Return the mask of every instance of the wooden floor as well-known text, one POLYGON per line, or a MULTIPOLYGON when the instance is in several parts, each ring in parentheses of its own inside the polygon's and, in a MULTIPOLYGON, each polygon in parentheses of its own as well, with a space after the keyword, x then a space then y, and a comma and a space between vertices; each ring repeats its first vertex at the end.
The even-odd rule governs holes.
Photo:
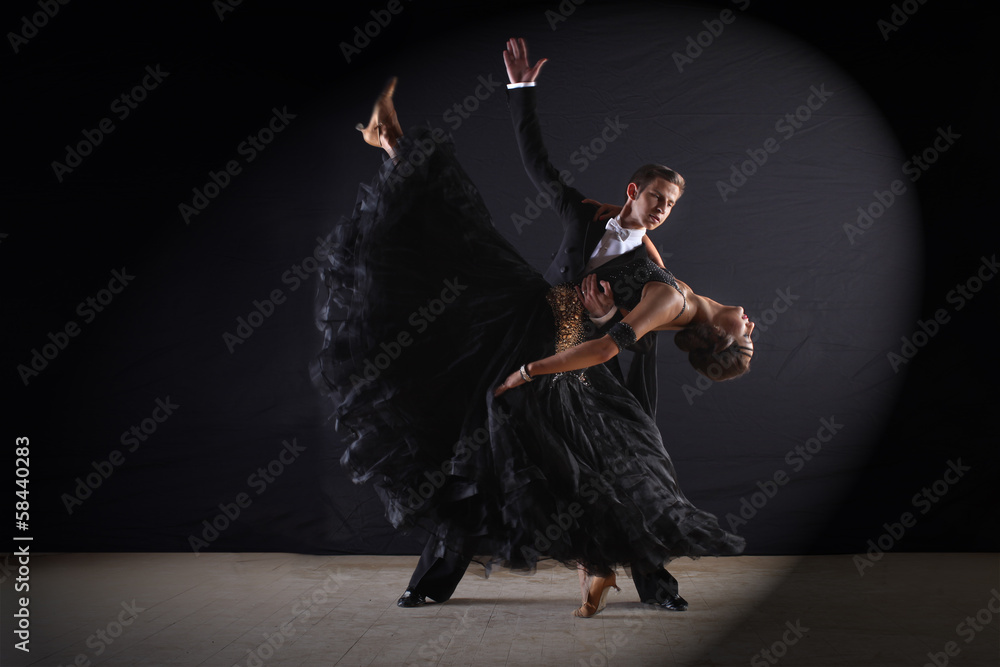
POLYGON ((560 567, 525 576, 501 572, 484 579, 471 569, 450 602, 403 610, 395 606, 416 562, 416 557, 322 556, 247 553, 243 554, 32 554, 30 565, 30 654, 14 649, 12 615, 17 606, 13 574, 8 566, 2 584, 2 665, 169 665, 258 667, 262 665, 592 665, 724 665, 889 666, 1000 665, 1000 557, 996 554, 887 554, 866 566, 850 556, 708 558, 671 564, 690 609, 680 614, 640 604, 628 575, 619 571, 620 593, 613 593, 605 610, 591 620, 571 617, 579 597, 576 573, 560 567))

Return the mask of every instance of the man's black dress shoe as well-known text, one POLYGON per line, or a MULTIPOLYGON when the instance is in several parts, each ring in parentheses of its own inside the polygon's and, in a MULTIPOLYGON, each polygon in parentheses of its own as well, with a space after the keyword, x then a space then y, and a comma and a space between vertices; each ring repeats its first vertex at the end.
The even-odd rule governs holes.
POLYGON ((650 603, 670 611, 686 611, 688 608, 688 604, 686 600, 679 595, 672 595, 668 594, 665 600, 661 602, 650 601, 650 603))
POLYGON ((397 606, 404 608, 409 608, 421 606, 426 603, 426 597, 423 595, 411 589, 407 589, 397 602, 397 606))

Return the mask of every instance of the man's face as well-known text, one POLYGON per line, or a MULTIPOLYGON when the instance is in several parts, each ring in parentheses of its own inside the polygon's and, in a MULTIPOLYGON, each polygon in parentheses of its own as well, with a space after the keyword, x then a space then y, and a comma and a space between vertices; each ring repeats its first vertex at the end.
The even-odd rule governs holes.
POLYGON ((680 187, 660 177, 654 179, 640 192, 634 183, 629 184, 627 194, 633 201, 633 214, 632 219, 644 227, 647 231, 651 231, 661 225, 669 215, 673 207, 681 195, 680 187))

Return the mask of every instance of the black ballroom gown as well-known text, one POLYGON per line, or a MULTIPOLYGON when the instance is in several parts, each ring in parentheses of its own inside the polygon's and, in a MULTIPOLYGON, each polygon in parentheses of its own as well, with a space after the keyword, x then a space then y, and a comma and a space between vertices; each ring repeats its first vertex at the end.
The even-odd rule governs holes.
MULTIPOLYGON (((385 162, 371 186, 361 185, 353 215, 337 225, 329 237, 330 255, 318 301, 317 319, 326 336, 313 375, 330 397, 332 415, 347 447, 341 460, 356 483, 373 482, 394 527, 424 529, 437 536, 439 553, 476 541, 480 562, 531 571, 540 559, 553 559, 601 574, 620 564, 647 564, 651 569, 676 557, 738 554, 745 540, 721 529, 715 516, 692 505, 684 495, 656 424, 603 365, 572 373, 541 376, 494 399, 493 391, 514 369, 583 340, 583 313, 571 286, 551 287, 495 229, 482 198, 459 164, 451 142, 420 127, 399 141, 399 163, 385 162)), ((656 268, 630 273, 660 280, 668 273, 656 268)))

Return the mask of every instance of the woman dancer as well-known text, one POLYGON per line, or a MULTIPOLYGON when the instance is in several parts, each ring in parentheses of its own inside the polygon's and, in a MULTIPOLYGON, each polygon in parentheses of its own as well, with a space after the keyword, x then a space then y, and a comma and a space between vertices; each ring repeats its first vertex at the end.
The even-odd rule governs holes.
MULTIPOLYGON (((646 257, 606 269, 602 279, 615 290, 626 316, 610 336, 583 343, 583 309, 572 286, 551 287, 494 228, 482 199, 458 163, 443 132, 418 128, 403 135, 392 102, 394 79, 377 102, 369 126, 360 128, 367 143, 384 148, 389 156, 371 187, 362 186, 353 216, 333 230, 330 263, 324 274, 330 294, 319 314, 328 335, 317 370, 333 398, 339 427, 352 431, 342 460, 358 483, 373 480, 395 527, 422 527, 436 537, 438 549, 486 556, 486 563, 531 570, 540 558, 554 558, 595 575, 587 601, 575 614, 589 617, 601 609, 618 563, 643 564, 653 570, 672 558, 740 553, 744 540, 721 529, 715 517, 691 505, 677 484, 675 472, 655 424, 601 363, 635 337, 655 329, 676 329, 693 340, 704 334, 712 340, 708 356, 720 367, 716 380, 745 369, 752 352, 751 325, 740 308, 724 306, 696 294, 646 257)), ((584 281, 583 289, 595 289, 597 277, 584 281)))

